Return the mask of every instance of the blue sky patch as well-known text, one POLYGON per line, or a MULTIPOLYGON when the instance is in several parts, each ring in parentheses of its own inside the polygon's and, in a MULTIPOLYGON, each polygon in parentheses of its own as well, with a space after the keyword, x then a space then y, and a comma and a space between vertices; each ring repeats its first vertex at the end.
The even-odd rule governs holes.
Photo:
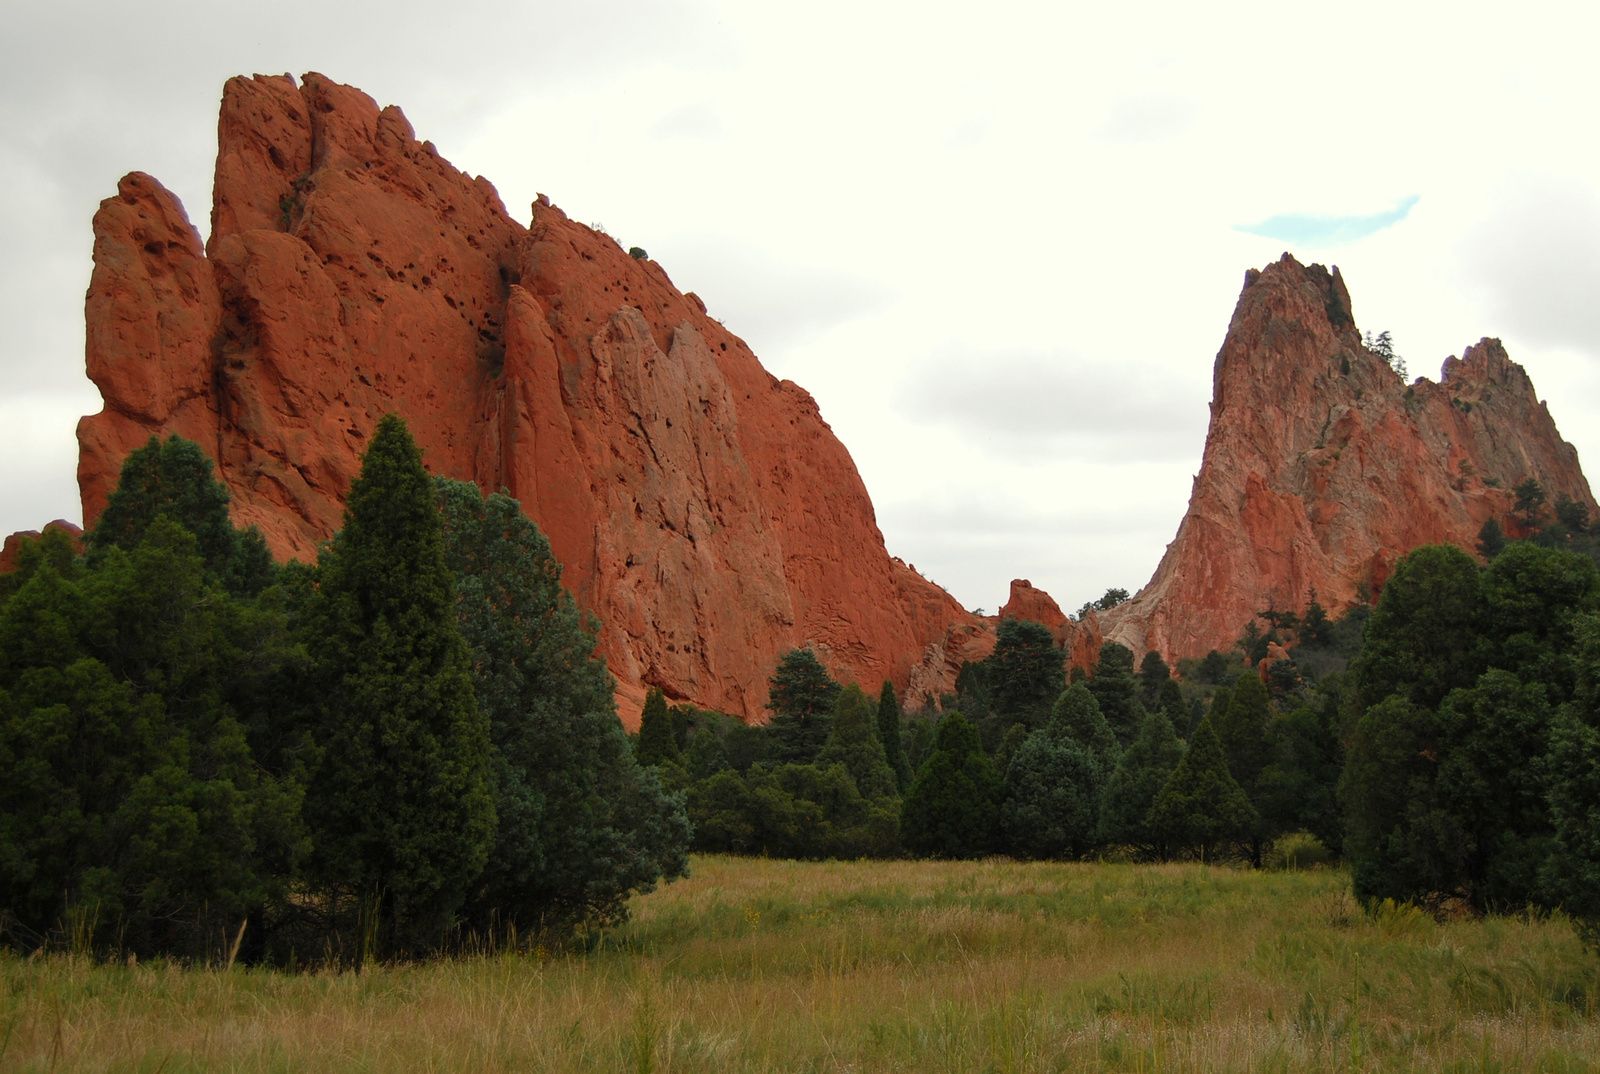
POLYGON ((1275 215, 1257 223, 1236 225, 1234 230, 1291 243, 1321 245, 1353 242, 1392 226, 1405 218, 1420 199, 1420 195, 1412 195, 1399 200, 1393 209, 1368 215, 1335 216, 1307 213, 1295 213, 1275 215))

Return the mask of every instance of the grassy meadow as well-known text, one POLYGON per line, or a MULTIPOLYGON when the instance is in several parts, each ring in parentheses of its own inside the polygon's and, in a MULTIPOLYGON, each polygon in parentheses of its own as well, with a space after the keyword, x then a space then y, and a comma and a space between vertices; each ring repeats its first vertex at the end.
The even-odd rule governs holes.
POLYGON ((103 964, 68 956, 0 957, 0 1071, 921 1071, 1573 1071, 1600 1070, 1600 962, 1584 953, 1565 922, 1516 917, 1439 923, 1409 908, 1360 913, 1342 871, 1260 872, 1186 865, 881 862, 817 863, 698 856, 691 877, 635 901, 633 921, 586 955, 496 955, 339 973, 103 964))

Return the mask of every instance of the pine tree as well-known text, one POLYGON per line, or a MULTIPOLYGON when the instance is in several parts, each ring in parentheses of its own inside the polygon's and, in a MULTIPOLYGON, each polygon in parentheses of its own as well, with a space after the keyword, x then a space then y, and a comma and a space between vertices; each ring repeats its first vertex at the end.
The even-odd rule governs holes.
POLYGON ((1159 704, 1163 685, 1171 680, 1171 670, 1159 653, 1154 650, 1147 652, 1140 665, 1138 676, 1140 700, 1146 709, 1152 709, 1159 704))
POLYGON ((319 557, 316 594, 304 617, 305 641, 313 656, 320 703, 314 737, 324 753, 308 789, 305 808, 315 845, 310 875, 336 904, 376 922, 381 947, 398 952, 422 951, 441 941, 487 861, 495 826, 488 722, 475 703, 470 654, 457 623, 452 575, 445 563, 441 517, 420 453, 401 419, 391 414, 380 421, 348 497, 343 527, 319 557))
POLYGON ((1127 745, 1136 734, 1140 715, 1137 697, 1138 685, 1134 677, 1132 651, 1118 643, 1108 641, 1101 646, 1098 660, 1088 682, 1088 688, 1094 695, 1101 711, 1120 744, 1127 745))
POLYGON ((1048 730, 1055 738, 1073 742, 1089 752, 1109 771, 1116 763, 1121 750, 1116 738, 1103 714, 1095 697, 1083 683, 1075 683, 1060 694, 1053 707, 1048 730))
POLYGON ((1319 603, 1315 588, 1310 591, 1309 603, 1300 626, 1299 637, 1301 644, 1309 648, 1326 648, 1332 641, 1331 633, 1332 625, 1323 606, 1319 603))
POLYGON ((1246 673, 1237 680, 1226 709, 1220 711, 1213 705, 1212 723, 1234 779, 1249 795, 1257 777, 1271 756, 1269 729, 1271 713, 1268 692, 1258 675, 1246 673))
POLYGON ((636 748, 637 761, 641 765, 655 766, 667 761, 680 762, 680 754, 671 717, 662 690, 656 686, 648 689, 642 713, 636 748))
POLYGON ((897 789, 893 771, 889 766, 871 714, 869 700, 857 684, 851 683, 840 691, 832 719, 829 737, 815 762, 819 767, 838 763, 848 771, 859 793, 868 801, 897 796, 897 789))
POLYGON ((897 790, 902 796, 908 790, 912 780, 912 774, 904 749, 901 724, 902 716, 896 693, 892 682, 885 679, 880 692, 877 718, 878 736, 884 747, 886 760, 895 774, 897 790))
POLYGON ((810 648, 790 650, 782 656, 769 683, 768 709, 774 713, 770 728, 773 744, 773 760, 778 763, 809 764, 827 739, 832 711, 841 687, 827 672, 810 648))
POLYGON ((273 580, 274 566, 258 529, 234 530, 229 511, 230 491, 213 477, 213 464, 196 443, 173 434, 164 443, 153 435, 145 445, 126 456, 117 488, 109 496, 106 508, 86 539, 91 550, 98 554, 113 546, 131 552, 157 517, 165 515, 194 537, 207 571, 234 595, 253 596, 273 580))
POLYGON ((1480 644, 1482 605, 1477 564, 1469 555, 1453 545, 1427 545, 1413 550, 1399 561, 1366 625, 1361 653, 1352 661, 1349 673, 1355 687, 1355 704, 1363 711, 1397 692, 1428 709, 1434 709, 1452 689, 1470 687, 1485 668, 1480 644))
POLYGON ((976 728, 957 711, 944 716, 939 725, 934 750, 920 770, 904 802, 902 829, 905 846, 915 854, 943 858, 976 858, 991 851, 995 845, 999 816, 1000 779, 982 745, 976 728))
POLYGON ((1186 752, 1156 798, 1149 815, 1149 826, 1155 838, 1174 850, 1181 848, 1197 850, 1202 860, 1212 860, 1223 847, 1247 837, 1257 823, 1256 813, 1245 794, 1231 775, 1220 743, 1207 717, 1197 729, 1186 752))
POLYGON ((497 828, 493 851, 466 907, 467 919, 479 930, 515 926, 521 935, 557 938, 574 928, 621 921, 630 895, 651 890, 658 879, 685 875, 688 832, 682 801, 662 792, 654 773, 635 762, 614 707, 615 681, 595 651, 596 640, 561 581, 561 571, 547 540, 514 499, 499 493, 485 498, 475 485, 439 478, 433 484, 442 515, 446 563, 455 577, 457 622, 472 654, 474 694, 489 727, 497 828))
MULTIPOLYGON (((1230 773, 1249 799, 1259 818, 1261 805, 1257 784, 1259 777, 1272 755, 1274 745, 1270 736, 1271 710, 1267 689, 1257 674, 1247 672, 1237 680, 1227 709, 1211 720, 1227 761, 1230 773)), ((1257 829, 1250 833, 1249 845, 1251 862, 1259 868, 1266 831, 1257 829)))
POLYGON ((1050 726, 1029 736, 1017 748, 1005 770, 1000 826, 1007 850, 1017 857, 1040 859, 1078 858, 1091 849, 1096 840, 1103 793, 1111 768, 1100 756, 1069 738, 1056 733, 1061 726, 1053 721, 1050 726))
POLYGON ((1189 731, 1189 738, 1196 731, 1204 715, 1208 715, 1212 720, 1214 726, 1225 717, 1232 699, 1232 690, 1228 687, 1224 686, 1218 688, 1212 695, 1209 706, 1202 715, 1194 718, 1191 723, 1189 731))
POLYGON ((1187 731, 1190 718, 1190 709, 1184 699, 1182 690, 1177 680, 1170 678, 1162 685, 1157 707, 1167 717, 1175 733, 1187 731))
POLYGON ((1168 852, 1160 833, 1150 824, 1150 815, 1156 800, 1183 756, 1183 749, 1165 710, 1157 709, 1145 717, 1138 735, 1118 763, 1107 784, 1101 814, 1100 837, 1105 843, 1128 846, 1165 860, 1168 852))
POLYGON ((105 938, 127 953, 205 958, 218 934, 250 916, 259 937, 262 911, 283 908, 306 837, 299 818, 299 783, 266 771, 251 753, 245 728, 260 711, 259 681, 282 654, 283 615, 232 599, 206 570, 194 538, 169 517, 156 517, 127 551, 113 544, 87 563, 71 555, 70 542, 47 535, 22 562, 22 586, 0 602, 0 893, 9 944, 41 942, 71 908, 89 911, 91 945, 105 938))
POLYGON ((1050 705, 1061 692, 1065 683, 1064 658, 1048 629, 1038 622, 1007 618, 998 623, 996 647, 987 660, 987 679, 990 710, 1004 725, 1019 721, 1031 730, 1042 726, 1048 720, 1050 705))

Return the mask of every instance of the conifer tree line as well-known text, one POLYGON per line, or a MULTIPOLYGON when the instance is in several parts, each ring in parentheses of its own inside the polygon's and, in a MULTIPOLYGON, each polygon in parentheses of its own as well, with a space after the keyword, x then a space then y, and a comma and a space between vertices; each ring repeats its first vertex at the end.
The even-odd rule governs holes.
POLYGON ((227 493, 200 447, 175 436, 134 450, 82 553, 59 532, 23 545, 18 570, 0 577, 0 942, 24 951, 59 943, 101 954, 294 964, 419 957, 464 946, 577 942, 625 916, 628 897, 686 873, 689 829, 682 795, 663 790, 654 768, 637 763, 614 711, 613 684, 543 536, 511 498, 428 475, 403 421, 391 415, 378 425, 349 495, 343 526, 311 565, 275 566, 259 533, 231 525, 227 493))
POLYGON ((1250 865, 1346 860, 1358 898, 1489 912, 1560 907, 1594 943, 1600 940, 1600 633, 1600 572, 1589 555, 1526 539, 1505 543, 1484 564, 1454 546, 1426 546, 1402 558, 1377 602, 1334 619, 1313 595, 1303 612, 1266 609, 1244 629, 1234 652, 1181 662, 1181 682, 1153 651, 1137 663, 1125 646, 1107 642, 1087 675, 1069 682, 1046 627, 1022 620, 1002 620, 992 656, 963 667, 954 694, 907 713, 887 682, 875 703, 856 686, 835 684, 810 649, 786 653, 772 677, 772 722, 759 728, 653 697, 647 734, 672 744, 659 764, 664 784, 686 790, 698 849, 792 857, 911 855, 958 858, 1000 853, 1021 857, 1230 860, 1250 865), (1274 643, 1291 655, 1270 659, 1274 643))

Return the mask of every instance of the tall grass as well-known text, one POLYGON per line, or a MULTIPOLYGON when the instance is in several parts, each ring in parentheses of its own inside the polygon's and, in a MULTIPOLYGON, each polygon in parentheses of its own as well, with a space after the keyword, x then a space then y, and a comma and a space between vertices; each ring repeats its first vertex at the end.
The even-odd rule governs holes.
POLYGON ((1600 968, 1563 922, 1519 917, 1441 924, 1407 907, 1360 913, 1340 871, 1257 873, 1197 866, 983 863, 802 863, 709 857, 695 859, 693 877, 636 901, 634 921, 587 954, 535 957, 508 955, 296 975, 235 966, 231 971, 162 965, 97 965, 78 955, 0 960, 0 1070, 188 1071, 1228 1071, 1587 1071, 1600 1069, 1600 968))

